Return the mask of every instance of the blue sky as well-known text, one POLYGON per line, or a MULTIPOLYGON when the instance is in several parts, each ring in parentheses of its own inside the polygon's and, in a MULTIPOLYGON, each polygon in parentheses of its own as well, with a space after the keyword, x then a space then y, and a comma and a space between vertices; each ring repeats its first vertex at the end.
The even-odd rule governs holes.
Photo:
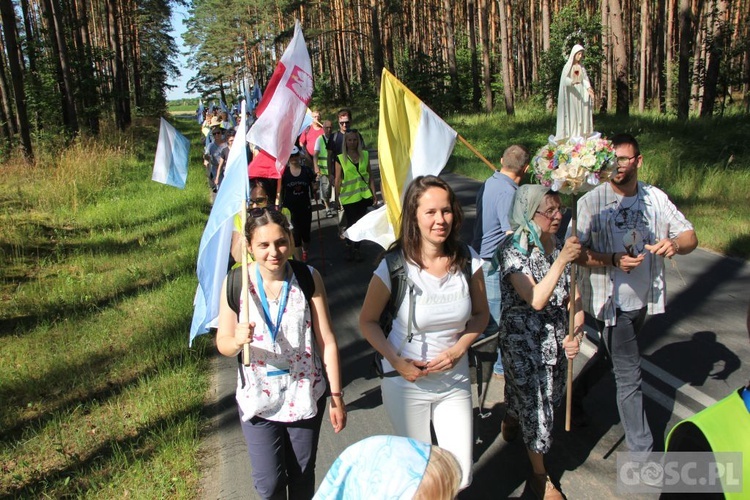
POLYGON ((182 39, 182 34, 185 30, 182 20, 187 18, 188 14, 185 6, 173 4, 172 25, 172 31, 171 33, 175 40, 178 49, 179 55, 175 62, 182 74, 178 79, 169 79, 168 84, 177 86, 167 92, 167 99, 172 100, 184 98, 196 98, 198 94, 188 94, 186 90, 187 81, 195 74, 194 70, 187 67, 187 58, 182 54, 185 50, 182 39))

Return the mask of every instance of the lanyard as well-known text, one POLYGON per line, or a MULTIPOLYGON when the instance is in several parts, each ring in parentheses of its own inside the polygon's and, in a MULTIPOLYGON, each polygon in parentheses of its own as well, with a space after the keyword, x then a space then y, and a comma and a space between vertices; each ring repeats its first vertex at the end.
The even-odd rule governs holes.
POLYGON ((262 277, 259 271, 258 265, 256 263, 256 281, 258 285, 258 290, 263 311, 264 320, 269 330, 273 342, 275 342, 276 336, 280 327, 282 318, 287 302, 289 290, 289 282, 288 273, 282 286, 276 323, 274 324, 271 319, 270 310, 267 297, 264 289, 262 277))

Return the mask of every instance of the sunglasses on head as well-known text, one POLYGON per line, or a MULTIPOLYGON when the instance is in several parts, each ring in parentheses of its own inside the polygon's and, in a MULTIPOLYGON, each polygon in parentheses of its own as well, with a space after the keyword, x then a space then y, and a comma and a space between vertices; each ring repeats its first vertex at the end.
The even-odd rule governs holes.
POLYGON ((278 206, 269 206, 267 207, 261 207, 253 208, 247 213, 253 218, 257 218, 263 216, 267 212, 278 212, 278 206))

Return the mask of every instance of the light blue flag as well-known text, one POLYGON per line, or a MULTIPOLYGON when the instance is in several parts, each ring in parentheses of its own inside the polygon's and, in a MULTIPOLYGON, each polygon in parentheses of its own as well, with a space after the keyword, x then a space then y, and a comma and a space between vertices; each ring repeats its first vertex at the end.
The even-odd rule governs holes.
POLYGON ((204 118, 203 119, 204 107, 202 101, 203 100, 199 100, 199 106, 197 112, 197 121, 199 125, 202 125, 204 118))
MULTIPOLYGON (((200 242, 197 264, 197 274, 199 282, 194 301, 194 313, 190 333, 189 343, 191 347, 195 336, 208 332, 209 327, 215 327, 218 317, 222 283, 227 273, 231 243, 234 217, 246 203, 249 195, 248 160, 244 141, 235 141, 229 153, 226 171, 215 200, 200 242)), ((243 104, 241 126, 244 127, 245 117, 243 104)))
POLYGON ((190 142, 186 137, 181 134, 170 124, 163 118, 160 119, 160 130, 152 176, 152 180, 165 184, 184 189, 187 177, 190 142))

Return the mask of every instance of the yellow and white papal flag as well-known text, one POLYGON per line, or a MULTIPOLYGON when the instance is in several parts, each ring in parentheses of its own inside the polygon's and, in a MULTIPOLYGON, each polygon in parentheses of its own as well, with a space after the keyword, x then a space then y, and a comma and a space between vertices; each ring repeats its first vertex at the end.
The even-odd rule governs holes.
POLYGON ((439 175, 453 151, 458 133, 428 107, 390 72, 384 69, 381 80, 378 143, 378 155, 383 196, 386 205, 368 214, 347 230, 346 236, 353 241, 367 240, 374 241, 387 248, 399 232, 403 197, 406 188, 413 179, 421 175, 439 175))

